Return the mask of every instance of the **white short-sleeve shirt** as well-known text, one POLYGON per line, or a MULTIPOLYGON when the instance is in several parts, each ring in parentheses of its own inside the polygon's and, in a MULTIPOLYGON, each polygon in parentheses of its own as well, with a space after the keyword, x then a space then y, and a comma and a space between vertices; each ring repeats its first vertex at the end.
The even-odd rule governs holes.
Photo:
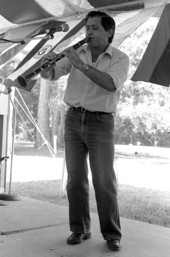
POLYGON ((84 74, 79 70, 72 66, 68 58, 64 58, 56 64, 55 70, 55 74, 54 79, 58 79, 60 76, 65 75, 69 73, 68 81, 66 90, 64 98, 65 103, 71 106, 78 107, 80 106, 90 111, 96 111, 107 112, 111 113, 116 112, 117 106, 119 100, 120 92, 123 87, 125 81, 126 81, 129 68, 129 59, 127 55, 121 51, 109 45, 105 52, 100 55, 95 63, 92 62, 91 52, 87 45, 78 50, 78 53, 83 62, 88 64, 99 70, 108 74, 112 77, 116 90, 113 92, 104 89, 97 85, 84 74))

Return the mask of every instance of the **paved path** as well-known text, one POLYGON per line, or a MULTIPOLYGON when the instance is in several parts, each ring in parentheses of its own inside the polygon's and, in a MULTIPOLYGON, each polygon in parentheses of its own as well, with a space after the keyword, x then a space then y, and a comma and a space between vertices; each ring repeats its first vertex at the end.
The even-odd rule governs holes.
POLYGON ((160 257, 170 257, 170 229, 122 218, 121 220, 123 236, 122 241, 122 249, 118 252, 113 252, 109 251, 100 233, 99 227, 98 216, 95 214, 91 214, 92 218, 92 229, 93 235, 92 239, 85 241, 80 245, 74 246, 70 246, 66 244, 66 238, 70 235, 68 221, 68 211, 67 207, 60 206, 51 203, 30 199, 25 197, 18 201, 9 202, 1 201, 6 206, 0 206, 0 257, 81 257, 160 257))

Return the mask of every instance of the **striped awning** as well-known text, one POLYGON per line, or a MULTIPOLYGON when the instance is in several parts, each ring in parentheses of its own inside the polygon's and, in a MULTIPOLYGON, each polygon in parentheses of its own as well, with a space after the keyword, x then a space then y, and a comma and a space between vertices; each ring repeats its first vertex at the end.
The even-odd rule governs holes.
POLYGON ((164 9, 164 10, 155 31, 143 56, 143 57, 135 73, 132 78, 133 81, 141 81, 150 82, 156 84, 157 84, 168 87, 170 86, 170 4, 168 4, 164 9))

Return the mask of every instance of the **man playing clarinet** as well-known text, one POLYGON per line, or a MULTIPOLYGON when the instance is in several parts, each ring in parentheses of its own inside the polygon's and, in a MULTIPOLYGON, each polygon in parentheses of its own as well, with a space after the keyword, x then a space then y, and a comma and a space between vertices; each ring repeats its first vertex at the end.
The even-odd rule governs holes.
MULTIPOLYGON (((113 166, 114 158, 114 117, 116 112, 120 94, 127 76, 129 65, 129 59, 127 55, 121 51, 111 46, 115 31, 115 21, 107 13, 96 11, 89 12, 85 19, 86 36, 89 40, 87 44, 75 51, 73 47, 68 48, 61 53, 66 57, 49 67, 43 70, 40 75, 45 79, 55 80, 64 75, 69 74, 64 100, 69 107, 66 114, 65 127, 65 143, 66 165, 68 175, 67 188, 67 192, 69 204, 69 219, 70 229, 72 233, 67 239, 67 243, 71 245, 81 244, 83 240, 91 238, 92 233, 91 229, 91 225, 89 201, 89 187, 87 157, 89 157, 90 166, 95 193, 101 233, 104 239, 107 243, 109 249, 115 251, 120 249, 120 241, 122 236, 117 196, 117 187, 116 178, 113 166)), ((56 56, 55 53, 50 53, 44 57, 43 63, 56 56)))

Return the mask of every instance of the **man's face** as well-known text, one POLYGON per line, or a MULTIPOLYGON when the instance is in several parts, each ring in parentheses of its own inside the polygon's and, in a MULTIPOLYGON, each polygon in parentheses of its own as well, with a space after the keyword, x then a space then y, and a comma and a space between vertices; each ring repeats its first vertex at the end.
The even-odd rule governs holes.
POLYGON ((108 44, 108 39, 111 35, 111 31, 105 31, 105 30, 101 24, 101 18, 99 17, 93 17, 95 18, 90 18, 87 20, 86 27, 86 37, 88 37, 90 38, 89 45, 92 47, 106 47, 108 44))

